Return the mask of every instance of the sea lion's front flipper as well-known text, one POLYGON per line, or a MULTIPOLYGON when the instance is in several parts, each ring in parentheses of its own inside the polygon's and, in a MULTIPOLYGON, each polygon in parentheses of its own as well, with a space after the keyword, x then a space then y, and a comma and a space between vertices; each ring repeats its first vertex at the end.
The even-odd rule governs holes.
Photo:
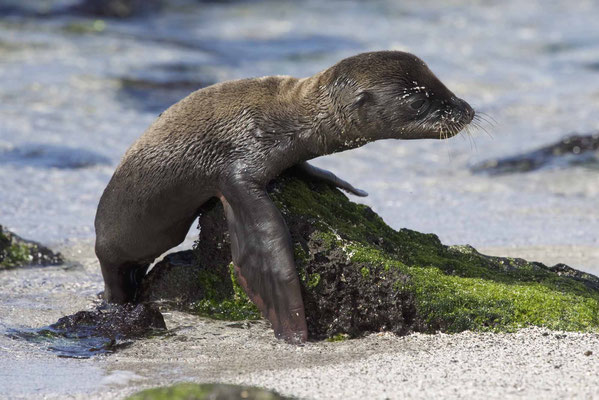
POLYGON ((222 192, 221 200, 223 204, 229 228, 233 261, 239 282, 252 301, 256 304, 263 314, 272 324, 276 337, 284 339, 289 342, 297 343, 307 341, 307 329, 299 281, 294 260, 291 240, 284 219, 263 188, 256 184, 246 182, 229 185, 222 192))
POLYGON ((306 175, 310 178, 323 181, 329 184, 344 190, 357 196, 364 197, 369 196, 366 191, 356 188, 348 182, 338 177, 333 173, 327 170, 316 167, 305 161, 294 166, 295 169, 306 175))

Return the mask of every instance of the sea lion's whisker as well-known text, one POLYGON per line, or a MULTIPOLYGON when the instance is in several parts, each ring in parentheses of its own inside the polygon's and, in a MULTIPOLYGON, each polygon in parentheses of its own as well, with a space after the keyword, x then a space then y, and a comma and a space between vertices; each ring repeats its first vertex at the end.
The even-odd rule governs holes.
POLYGON ((483 131, 486 134, 492 139, 494 138, 492 134, 479 122, 481 121, 473 121, 471 124, 476 128, 483 131))
POLYGON ((478 151, 477 145, 474 137, 472 134, 472 133, 468 126, 464 131, 465 131, 467 135, 470 140, 471 145, 471 149, 473 149, 476 151, 478 151))
MULTIPOLYGON (((495 124, 489 120, 481 116, 477 115, 475 115, 472 122, 474 123, 475 122, 480 128, 481 129, 486 130, 484 127, 484 125, 486 125, 491 128, 495 126, 495 124)), ((489 133, 488 131, 485 132, 489 133)))
POLYGON ((497 125, 498 123, 496 119, 489 114, 484 112, 478 112, 474 115, 484 120, 491 125, 497 125))

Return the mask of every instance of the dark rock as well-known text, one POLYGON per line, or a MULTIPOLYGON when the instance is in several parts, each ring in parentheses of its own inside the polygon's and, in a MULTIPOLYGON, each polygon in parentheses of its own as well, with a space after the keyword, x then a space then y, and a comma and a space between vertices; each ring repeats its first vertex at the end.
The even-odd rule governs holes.
POLYGON ((81 0, 77 3, 64 5, 60 3, 41 1, 14 1, 15 4, 0 4, 0 15, 5 16, 44 18, 67 15, 72 15, 90 17, 127 18, 150 15, 161 10, 165 3, 163 0, 81 0))
POLYGON ((55 323, 47 327, 39 329, 17 330, 9 330, 9 336, 16 339, 22 339, 32 342, 42 344, 59 356, 73 358, 88 358, 96 354, 111 353, 118 349, 129 345, 136 339, 163 332, 167 329, 162 315, 156 306, 147 304, 131 305, 110 305, 104 304, 91 311, 83 311, 61 318, 55 323))
POLYGON ((161 0, 84 0, 68 9, 70 12, 82 15, 98 17, 105 17, 126 18, 145 15, 160 10, 165 3, 161 0))
POLYGON ((554 144, 532 151, 514 156, 504 158, 485 161, 477 164, 471 167, 471 171, 475 173, 486 173, 492 175, 526 172, 544 168, 552 167, 561 168, 569 166, 581 165, 593 168, 599 168, 599 133, 595 133, 590 135, 575 135, 569 136, 554 144))
POLYGON ((106 304, 91 311, 80 311, 74 314, 60 318, 56 323, 50 325, 50 328, 56 332, 60 332, 66 336, 71 335, 77 335, 77 337, 96 336, 104 336, 115 340, 137 338, 145 335, 150 331, 167 329, 162 315, 156 306, 150 304, 126 305, 106 304))
POLYGON ((0 270, 20 266, 36 266, 59 265, 64 263, 63 256, 59 253, 55 253, 46 247, 36 242, 26 240, 11 232, 4 229, 0 224, 0 270))
POLYGON ((585 64, 586 68, 593 71, 599 72, 599 61, 597 62, 593 62, 585 64))
POLYGON ((550 271, 555 272, 559 276, 566 276, 571 278, 580 282, 592 290, 599 291, 599 278, 591 274, 580 271, 561 263, 549 268, 550 271))
POLYGON ((161 301, 171 303, 181 309, 191 305, 195 302, 206 297, 208 291, 214 290, 214 295, 219 296, 217 300, 223 300, 233 292, 232 284, 228 272, 225 268, 209 269, 203 265, 199 266, 195 254, 191 251, 183 251, 166 255, 163 260, 156 264, 144 280, 138 297, 140 302, 153 301, 161 301), (209 288, 207 280, 202 278, 208 274, 214 274, 213 281, 223 286, 217 288, 209 288))
MULTIPOLYGON (((562 265, 551 268, 539 263, 518 259, 482 255, 470 246, 444 246, 435 235, 421 233, 405 229, 396 232, 368 207, 350 202, 341 192, 321 183, 308 183, 296 177, 285 175, 269 186, 269 194, 282 213, 291 233, 307 316, 309 334, 311 339, 354 337, 370 332, 387 331, 396 333, 476 330, 509 331, 526 326, 542 326, 559 330, 589 331, 599 328, 599 278, 562 265)), ((203 209, 200 219, 201 234, 194 251, 170 255, 153 269, 142 284, 143 301, 161 299, 174 307, 220 318, 235 319, 258 317, 258 313, 239 287, 233 274, 226 226, 220 203, 215 201, 203 209)))
MULTIPOLYGON (((200 63, 178 62, 168 62, 148 65, 141 69, 132 70, 125 76, 119 78, 120 86, 118 93, 118 99, 129 107, 136 107, 142 110, 159 113, 190 93, 194 91, 215 83, 214 71, 210 65, 200 63)), ((160 43, 164 46, 173 47, 178 45, 177 40, 162 36, 152 38, 144 37, 139 40, 152 40, 160 43)), ((199 44, 194 41, 195 46, 199 44)))
POLYGON ((21 166, 31 166, 41 168, 75 169, 84 168, 100 165, 110 165, 111 161, 108 157, 93 151, 81 148, 74 148, 66 146, 33 143, 35 144, 24 144, 20 146, 0 152, 0 163, 21 166))
POLYGON ((161 301, 169 303, 183 309, 195 309, 198 301, 209 297, 219 302, 234 295, 234 289, 230 271, 227 267, 231 261, 230 244, 222 207, 217 201, 210 201, 200 212, 200 238, 195 244, 195 251, 185 251, 169 254, 153 268, 143 280, 138 298, 139 302, 150 301, 161 301), (218 206, 222 212, 217 212, 218 206), (201 259, 197 258, 200 253, 201 259))
POLYGON ((154 79, 153 77, 123 78, 120 80, 121 84, 118 94, 118 99, 126 105, 130 107, 136 107, 145 111, 158 113, 169 107, 192 92, 215 82, 208 80, 203 80, 185 77, 170 76, 165 79, 154 79))

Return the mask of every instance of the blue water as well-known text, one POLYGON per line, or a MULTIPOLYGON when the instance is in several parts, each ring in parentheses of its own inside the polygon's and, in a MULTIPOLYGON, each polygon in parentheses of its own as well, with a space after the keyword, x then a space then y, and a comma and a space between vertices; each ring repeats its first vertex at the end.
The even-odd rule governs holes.
MULTIPOLYGON (((98 199, 123 153, 163 109, 196 88, 214 82, 236 78, 280 74, 308 76, 354 53, 383 49, 405 50, 419 55, 451 90, 494 119, 481 130, 445 141, 384 141, 315 161, 371 193, 365 200, 393 226, 437 233, 445 243, 479 246, 539 246, 572 245, 599 247, 599 172, 580 167, 545 170, 506 176, 473 176, 467 167, 487 158, 511 155, 552 143, 569 133, 599 131, 599 3, 591 1, 386 1, 259 1, 212 3, 176 1, 160 13, 130 20, 98 20, 69 16, 34 18, 14 16, 0 18, 0 222, 25 237, 52 244, 93 237, 93 219, 98 199)), ((30 7, 59 7, 64 1, 27 2, 30 7)), ((590 270, 595 265, 577 265, 590 270)))

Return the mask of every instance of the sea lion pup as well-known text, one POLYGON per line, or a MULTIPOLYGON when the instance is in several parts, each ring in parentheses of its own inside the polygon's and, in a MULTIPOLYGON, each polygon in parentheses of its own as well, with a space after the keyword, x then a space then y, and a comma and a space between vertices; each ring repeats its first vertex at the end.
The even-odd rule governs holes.
POLYGON ((139 284, 151 262, 159 255, 182 242, 203 204, 216 196, 223 204, 230 234, 233 263, 240 283, 250 298, 272 324, 276 337, 292 342, 302 342, 308 339, 302 298, 289 233, 282 216, 265 191, 266 184, 291 166, 302 170, 308 175, 360 196, 367 194, 329 172, 307 164, 307 160, 323 155, 358 147, 377 139, 441 139, 453 136, 473 120, 474 110, 444 86, 420 59, 409 53, 393 51, 363 53, 346 59, 312 77, 301 79, 278 76, 223 82, 194 92, 165 111, 128 150, 101 197, 96 216, 96 250, 105 283, 105 300, 117 303, 134 301, 139 284))

